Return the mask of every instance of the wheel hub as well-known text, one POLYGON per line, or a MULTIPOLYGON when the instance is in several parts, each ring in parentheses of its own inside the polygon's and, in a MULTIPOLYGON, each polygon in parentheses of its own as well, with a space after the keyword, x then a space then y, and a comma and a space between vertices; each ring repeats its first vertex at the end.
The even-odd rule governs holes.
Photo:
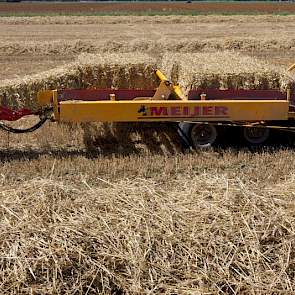
POLYGON ((216 128, 212 125, 199 123, 201 124, 194 124, 191 130, 191 139, 195 147, 206 147, 210 146, 215 142, 217 135, 216 128))

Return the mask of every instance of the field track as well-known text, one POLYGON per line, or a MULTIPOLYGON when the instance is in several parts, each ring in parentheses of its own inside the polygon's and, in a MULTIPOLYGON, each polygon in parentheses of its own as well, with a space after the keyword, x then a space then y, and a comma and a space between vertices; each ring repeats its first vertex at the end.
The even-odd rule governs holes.
POLYGON ((295 13, 295 3, 264 3, 260 2, 250 3, 218 3, 212 2, 190 3, 165 3, 161 2, 162 3, 80 3, 0 3, 0 15, 10 15, 19 14, 23 15, 30 14, 38 15, 55 14, 85 14, 89 15, 102 14, 124 14, 128 13, 137 14, 151 14, 155 13, 164 14, 191 14, 189 13, 196 14, 291 14, 295 13))

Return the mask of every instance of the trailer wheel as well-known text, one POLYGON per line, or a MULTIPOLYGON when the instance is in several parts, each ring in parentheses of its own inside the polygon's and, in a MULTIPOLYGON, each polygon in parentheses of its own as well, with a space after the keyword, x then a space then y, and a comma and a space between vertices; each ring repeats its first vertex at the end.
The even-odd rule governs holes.
POLYGON ((194 123, 188 123, 184 122, 179 124, 179 128, 181 129, 183 133, 195 148, 208 148, 212 146, 216 140, 217 136, 217 132, 215 126, 211 125, 212 124, 194 123))
POLYGON ((244 139, 250 144, 255 145, 259 145, 264 143, 269 137, 270 131, 268 128, 264 128, 260 127, 259 128, 253 127, 244 127, 243 132, 244 139))

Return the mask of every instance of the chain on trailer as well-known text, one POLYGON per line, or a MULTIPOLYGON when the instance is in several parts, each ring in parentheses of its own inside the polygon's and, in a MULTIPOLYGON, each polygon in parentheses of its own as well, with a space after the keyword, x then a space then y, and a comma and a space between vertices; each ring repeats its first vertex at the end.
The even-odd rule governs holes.
POLYGON ((8 125, 2 122, 0 122, 0 129, 1 129, 7 132, 12 133, 19 134, 30 133, 35 131, 42 127, 46 122, 48 120, 52 118, 52 116, 53 108, 46 108, 42 110, 32 114, 33 115, 38 115, 40 120, 35 124, 32 126, 28 128, 15 128, 8 125))

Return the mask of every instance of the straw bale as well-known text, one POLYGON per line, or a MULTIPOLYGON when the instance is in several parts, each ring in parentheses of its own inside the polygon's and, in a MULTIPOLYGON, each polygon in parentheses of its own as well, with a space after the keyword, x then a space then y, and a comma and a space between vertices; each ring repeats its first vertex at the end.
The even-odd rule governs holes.
POLYGON ((63 67, 57 68, 43 73, 14 80, 5 80, 0 82, 0 94, 3 104, 13 107, 24 107, 36 108, 36 95, 39 90, 50 89, 73 88, 144 88, 152 88, 156 87, 156 80, 152 74, 155 67, 155 62, 150 56, 139 53, 134 53, 130 54, 100 54, 96 55, 88 54, 82 54, 77 61, 63 67))
POLYGON ((284 90, 288 87, 294 88, 294 82, 288 74, 282 68, 276 67, 266 62, 262 62, 257 59, 231 51, 218 51, 214 53, 195 53, 191 54, 177 53, 166 53, 163 58, 161 67, 172 80, 179 83, 186 92, 192 89, 200 87, 201 88, 239 89, 279 89, 284 90))

